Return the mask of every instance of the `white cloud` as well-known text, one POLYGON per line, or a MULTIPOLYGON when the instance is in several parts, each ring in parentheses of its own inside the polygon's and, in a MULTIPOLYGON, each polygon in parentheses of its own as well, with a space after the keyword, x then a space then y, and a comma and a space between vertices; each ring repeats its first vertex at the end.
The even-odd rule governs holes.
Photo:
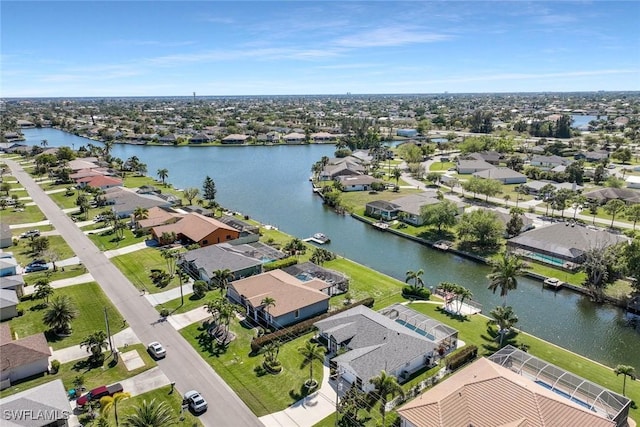
POLYGON ((335 45, 343 47, 356 48, 381 47, 398 46, 410 44, 432 43, 433 42, 446 41, 452 39, 451 35, 423 31, 408 28, 392 27, 385 27, 372 30, 339 38, 334 41, 335 45))

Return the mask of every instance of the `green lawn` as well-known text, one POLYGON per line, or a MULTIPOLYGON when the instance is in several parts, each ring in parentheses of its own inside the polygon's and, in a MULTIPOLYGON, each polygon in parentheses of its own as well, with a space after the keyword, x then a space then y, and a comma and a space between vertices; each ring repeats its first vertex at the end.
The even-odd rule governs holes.
POLYGON ((24 275, 24 280, 26 285, 32 285, 36 283, 39 279, 47 278, 51 282, 58 280, 72 278, 86 273, 86 268, 81 265, 74 265, 72 266, 62 267, 58 267, 55 272, 51 269, 47 271, 43 271, 30 273, 24 275))
MULTIPOLYGON (((48 261, 47 257, 40 254, 33 253, 29 245, 30 239, 26 238, 24 239, 19 239, 17 245, 12 246, 11 250, 19 264, 24 265, 28 264, 32 260, 36 258, 44 258, 48 261)), ((63 260, 74 256, 74 252, 67 244, 61 236, 57 235, 47 237, 49 241, 49 248, 47 251, 57 254, 58 260, 63 260)))
POLYGON ((110 325, 111 333, 115 334, 121 330, 123 325, 123 318, 95 281, 83 284, 56 289, 52 298, 62 295, 66 295, 72 300, 78 311, 77 318, 71 323, 72 333, 69 337, 58 337, 54 334, 49 332, 47 327, 43 324, 42 319, 46 309, 41 307, 43 300, 33 300, 27 297, 17 307, 24 310, 24 314, 8 321, 13 332, 17 333, 18 337, 25 337, 40 332, 44 332, 50 344, 55 350, 79 344, 84 338, 98 330, 105 330, 105 316, 104 311, 106 307, 110 325))
MULTIPOLYGON (((134 244, 142 242, 146 240, 149 236, 136 237, 130 229, 124 229, 124 239, 118 240, 113 230, 108 230, 101 232, 94 232, 87 235, 94 244, 103 251, 111 250, 125 247, 134 244)), ((100 212, 96 212, 97 215, 100 212)))
MULTIPOLYGON (((281 347, 278 358, 282 362, 283 369, 281 373, 277 375, 266 374, 255 370, 261 366, 263 359, 262 355, 250 355, 250 341, 256 332, 232 320, 231 329, 236 335, 236 339, 225 349, 218 347, 215 343, 211 344, 207 334, 200 322, 189 326, 179 331, 200 354, 249 407, 257 416, 261 416, 282 410, 301 398, 303 385, 309 374, 309 368, 301 369, 302 358, 297 349, 302 346, 313 334, 308 334, 285 344, 281 347)), ((317 360, 314 364, 314 377, 319 383, 322 379, 322 372, 321 365, 317 360)))
MULTIPOLYGON (((389 190, 378 192, 356 191, 341 193, 340 200, 341 205, 350 212, 363 208, 368 203, 377 200, 381 200, 390 201, 410 194, 421 193, 422 190, 411 188, 410 189, 402 188, 397 192, 389 190)), ((396 183, 394 179, 392 183, 396 183)))
MULTIPOLYGON (((153 284, 149 276, 152 269, 160 269, 164 271, 168 271, 166 260, 162 256, 160 250, 156 248, 145 248, 140 250, 112 258, 111 260, 136 287, 140 289, 144 289, 150 293, 156 293, 165 291, 179 286, 179 277, 176 275, 166 287, 161 288, 153 284)), ((127 245, 121 245, 122 248, 127 245)))
POLYGON ((13 208, 8 207, 0 210, 0 222, 10 225, 27 224, 47 220, 42 211, 35 205, 24 206, 24 211, 20 212, 16 212, 13 208))
POLYGON ((198 299, 192 294, 184 294, 184 304, 182 304, 180 297, 162 304, 155 306, 156 309, 159 313, 163 308, 167 308, 171 314, 178 314, 187 312, 203 306, 208 302, 220 298, 220 294, 219 290, 211 290, 202 298, 198 299))
POLYGON ((431 172, 438 172, 442 171, 442 172, 446 171, 450 168, 456 167, 455 163, 451 162, 435 162, 430 165, 429 170, 431 172))
POLYGON ((76 202, 78 197, 79 191, 77 190, 73 190, 71 195, 67 195, 65 191, 54 193, 47 195, 62 209, 67 209, 77 207, 76 202))
POLYGON ((121 360, 115 365, 111 363, 113 360, 108 349, 104 352, 105 356, 105 360, 102 366, 94 367, 87 365, 86 358, 61 364, 58 374, 51 374, 45 373, 14 384, 10 387, 0 392, 0 397, 4 397, 57 379, 61 379, 66 389, 74 388, 73 381, 77 376, 83 376, 85 381, 85 388, 88 390, 103 385, 108 385, 132 377, 157 365, 147 352, 145 347, 142 343, 118 349, 122 353, 133 351, 137 351, 145 363, 145 365, 136 369, 129 371, 121 360))

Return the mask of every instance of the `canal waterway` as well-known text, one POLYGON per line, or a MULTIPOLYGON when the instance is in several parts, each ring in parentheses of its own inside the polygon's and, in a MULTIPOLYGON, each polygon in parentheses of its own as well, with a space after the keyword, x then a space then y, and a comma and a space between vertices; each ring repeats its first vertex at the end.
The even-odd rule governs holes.
MULTIPOLYGON (((423 277, 428 286, 435 286, 442 281, 458 283, 472 290, 473 299, 482 303, 485 314, 502 303, 502 299, 488 291, 487 267, 457 256, 432 249, 400 237, 379 231, 348 216, 337 215, 323 206, 319 197, 313 195, 309 181, 312 164, 324 155, 331 157, 335 149, 334 145, 206 147, 188 147, 125 145, 116 144, 111 154, 124 160, 135 155, 148 166, 148 175, 155 176, 157 169, 168 168, 168 180, 177 188, 195 187, 201 189, 204 178, 208 175, 215 181, 218 192, 216 198, 226 208, 243 213, 263 223, 272 225, 302 239, 321 231, 332 239, 327 249, 403 281, 407 270, 424 269, 423 277)), ((623 310, 611 306, 593 304, 587 298, 566 290, 555 292, 542 289, 540 282, 520 277, 518 289, 509 293, 508 301, 519 317, 518 328, 606 365, 628 364, 640 371, 640 331, 627 326, 623 310)), ((50 147, 69 146, 77 149, 83 145, 101 143, 53 129, 28 129, 23 131, 29 145, 39 145, 44 138, 50 147)))

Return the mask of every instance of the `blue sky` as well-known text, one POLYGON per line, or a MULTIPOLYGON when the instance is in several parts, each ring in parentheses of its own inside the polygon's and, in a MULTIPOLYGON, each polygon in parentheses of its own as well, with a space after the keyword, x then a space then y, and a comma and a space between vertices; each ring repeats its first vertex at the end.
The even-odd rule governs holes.
POLYGON ((640 1, 551 2, 373 1, 256 1, 139 1, 42 1, 1 1, 1 97, 96 96, 161 96, 226 95, 400 93, 640 90, 640 1))

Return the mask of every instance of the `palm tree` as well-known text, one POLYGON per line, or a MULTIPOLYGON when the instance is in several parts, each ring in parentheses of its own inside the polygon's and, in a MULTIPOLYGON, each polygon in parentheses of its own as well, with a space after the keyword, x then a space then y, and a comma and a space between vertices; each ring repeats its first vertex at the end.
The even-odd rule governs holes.
POLYGON ((100 407, 101 416, 105 418, 107 417, 110 410, 113 406, 114 411, 116 426, 120 425, 119 424, 117 406, 119 402, 128 398, 131 397, 131 394, 127 392, 119 392, 111 396, 105 396, 100 399, 100 407))
POLYGON ((149 210, 146 208, 139 206, 137 207, 136 207, 133 213, 134 225, 135 223, 136 229, 138 226, 138 221, 143 219, 147 219, 148 218, 149 210))
POLYGON ((100 360, 103 349, 108 349, 107 336, 104 331, 99 330, 88 336, 80 343, 80 347, 86 347, 87 352, 91 353, 90 359, 96 361, 100 360))
POLYGON ((421 277, 424 273, 425 272, 421 269, 420 269, 416 271, 411 271, 411 270, 406 272, 406 277, 405 282, 407 283, 411 280, 413 280, 414 284, 413 285, 414 288, 420 288, 424 287, 424 282, 421 277))
POLYGON ((396 166, 391 172, 391 177, 393 177, 396 181, 396 185, 397 187, 399 183, 399 179, 402 175, 402 173, 400 169, 396 166))
POLYGON ((308 386, 311 386, 313 383, 313 362, 317 360, 318 361, 322 362, 324 358, 325 349, 307 340, 304 347, 299 347, 298 352, 303 356, 303 360, 301 365, 301 369, 308 365, 310 373, 309 379, 304 383, 308 386))
POLYGON ((193 204, 193 199, 197 197, 199 194, 199 189, 197 188, 191 187, 183 190, 183 195, 187 200, 189 202, 189 206, 193 204))
POLYGON ((43 317, 43 323, 47 326, 51 328, 56 335, 68 333, 70 332, 70 323, 77 317, 78 312, 71 300, 68 296, 65 295, 54 298, 52 301, 49 309, 45 313, 43 317))
POLYGON ((157 175, 161 180, 163 185, 165 185, 165 180, 168 176, 169 174, 168 170, 169 169, 163 168, 157 170, 157 175))
POLYGON ((274 298, 270 297, 266 296, 268 297, 263 298, 261 302, 261 305, 263 305, 265 310, 267 314, 267 321, 271 323, 271 316, 269 311, 270 307, 275 307, 276 305, 276 301, 274 298))
POLYGON ((128 427, 164 427, 172 424, 176 421, 171 409, 166 402, 158 402, 154 399, 149 402, 144 400, 141 405, 134 408, 134 412, 125 416, 123 426, 128 427))
POLYGON ((232 281, 235 277, 231 270, 227 269, 218 269, 213 272, 213 278, 217 286, 220 290, 221 295, 225 295, 224 294, 230 281, 232 281))
POLYGON ((453 291, 456 298, 457 313, 460 314, 461 310, 463 304, 465 299, 471 299, 473 295, 471 291, 464 287, 459 285, 455 285, 455 287, 453 291))
POLYGON ((285 245, 283 249, 287 254, 292 255, 298 255, 306 253, 306 246, 303 241, 297 238, 294 238, 285 245))
POLYGON ((636 379, 635 371, 634 367, 626 365, 617 365, 617 366, 614 371, 614 372, 617 376, 621 374, 623 375, 623 396, 625 396, 626 386, 626 378, 627 376, 634 380, 636 379))
POLYGON ((54 289, 50 284, 48 278, 42 278, 37 281, 34 286, 35 290, 33 297, 37 299, 43 299, 45 303, 45 307, 49 302, 49 297, 54 294, 54 289))
POLYGON ((512 306, 498 306, 491 311, 490 314, 499 328, 500 340, 500 348, 503 344, 503 338, 518 321, 518 318, 513 311, 512 306))
POLYGON ((525 266, 519 257, 508 252, 503 252, 499 258, 490 262, 492 268, 492 272, 486 276, 490 281, 489 289, 495 294, 496 290, 500 287, 500 296, 504 298, 503 306, 506 306, 506 299, 508 292, 517 288, 517 277, 523 274, 525 266))
POLYGON ((511 196, 509 194, 505 194, 503 198, 505 202, 505 207, 507 207, 508 209, 510 198, 511 200, 511 196))
POLYGON ((394 376, 388 374, 383 370, 379 375, 369 380, 370 383, 374 385, 374 390, 369 393, 369 398, 374 402, 380 402, 380 410, 382 417, 382 426, 385 426, 387 397, 390 395, 394 397, 398 394, 404 397, 404 392, 394 376))
POLYGON ((41 145, 43 148, 48 146, 48 141, 47 139, 43 139, 42 141, 41 139, 41 145))
POLYGON ((172 250, 165 248, 161 248, 161 255, 165 260, 167 264, 168 272, 172 279, 175 275, 176 266, 178 254, 172 250))

